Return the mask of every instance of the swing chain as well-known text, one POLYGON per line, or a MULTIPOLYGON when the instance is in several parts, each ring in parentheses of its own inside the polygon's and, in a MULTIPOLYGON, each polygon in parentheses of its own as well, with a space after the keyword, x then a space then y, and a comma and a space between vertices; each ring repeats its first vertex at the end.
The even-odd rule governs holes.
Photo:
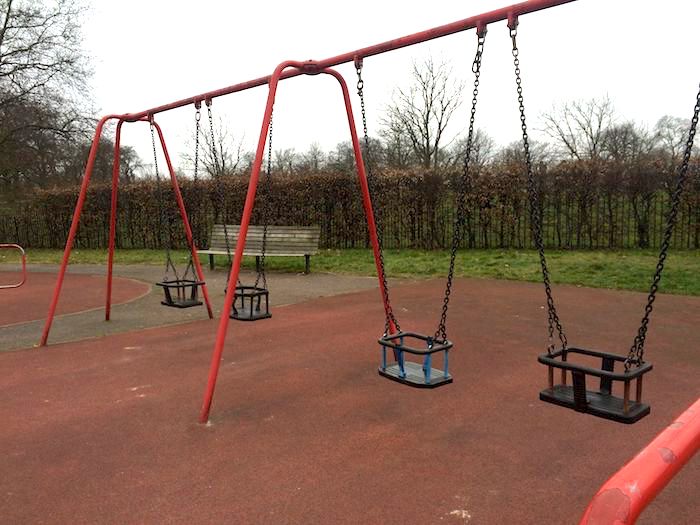
MULTIPOLYGON (((383 236, 382 217, 378 210, 374 199, 371 199, 372 212, 375 219, 375 226, 378 245, 379 261, 382 274, 382 282, 383 298, 385 306, 385 327, 384 336, 389 335, 392 322, 397 332, 401 332, 400 326, 396 318, 391 305, 389 294, 389 288, 386 273, 383 251, 383 236)), ((367 182, 370 195, 377 196, 376 187, 376 181, 372 171, 372 167, 366 113, 366 108, 364 98, 364 82, 362 78, 362 62, 360 58, 355 62, 358 81, 356 86, 360 101, 364 136, 365 152, 366 156, 365 165, 367 173, 367 182)))
MULTIPOLYGON (((195 147, 194 162, 193 185, 193 190, 195 190, 195 205, 199 205, 199 194, 196 192, 198 180, 199 162, 199 157, 201 126, 200 127, 201 113, 201 101, 196 101, 195 106, 196 110, 195 115, 196 130, 195 131, 195 147)), ((193 238, 190 248, 190 256, 184 273, 182 278, 186 280, 191 273, 193 280, 197 280, 192 254, 195 243, 193 238)))
POLYGON ((667 217, 667 222, 660 250, 659 258, 650 289, 644 315, 639 328, 624 364, 626 372, 635 364, 640 367, 644 362, 643 358, 645 341, 653 305, 662 275, 679 209, 682 194, 687 178, 687 174, 695 136, 700 113, 700 89, 696 97, 693 117, 692 117, 681 165, 679 168, 678 175, 671 202, 671 208, 667 217))
POLYGON ((265 261, 269 216, 272 208, 270 200, 271 194, 271 180, 272 158, 273 151, 272 147, 273 125, 273 116, 271 113, 268 134, 268 150, 264 189, 262 196, 263 228, 263 234, 260 260, 258 272, 254 286, 257 288, 260 281, 262 278, 262 287, 267 290, 267 284, 265 270, 265 261))
POLYGON ((508 25, 512 42, 512 53, 515 71, 522 135, 523 145, 527 174, 527 190, 530 202, 530 218, 532 226, 532 232, 539 257, 546 295, 548 314, 548 346, 547 351, 550 356, 553 352, 555 347, 554 340, 554 331, 555 327, 562 346, 562 350, 566 351, 568 342, 558 315, 551 290, 550 278, 545 255, 542 228, 542 220, 543 211, 541 205, 539 192, 534 178, 528 133, 526 122, 522 84, 519 56, 519 51, 517 45, 517 19, 508 25))
POLYGON ((194 166, 194 172, 193 177, 195 184, 198 180, 199 155, 201 127, 200 123, 201 117, 201 102, 196 102, 195 105, 196 110, 195 117, 196 126, 195 135, 195 143, 194 166))
POLYGON ((440 321, 433 338, 444 343, 447 339, 446 323, 454 273, 457 252, 460 244, 462 229, 465 218, 467 196, 471 191, 471 177, 469 171, 473 145, 474 127, 480 80, 480 72, 486 32, 485 28, 477 33, 477 50, 472 65, 472 71, 474 75, 474 80, 467 141, 459 189, 457 195, 457 211, 455 219, 451 250, 450 263, 440 321))
POLYGON ((171 256, 172 232, 172 222, 169 217, 166 217, 166 211, 163 206, 164 194, 158 166, 154 119, 150 114, 149 119, 153 155, 154 157, 154 167, 156 180, 158 207, 158 213, 159 233, 163 228, 163 223, 167 218, 167 230, 168 240, 166 244, 166 257, 165 274, 162 282, 169 282, 169 271, 172 267, 176 281, 180 280, 178 273, 171 256))
POLYGON ((227 216, 225 208, 225 198, 223 189, 221 186, 221 175, 219 172, 218 156, 216 147, 212 108, 212 102, 210 98, 205 101, 207 108, 210 136, 210 147, 213 164, 212 180, 213 178, 216 197, 215 210, 215 220, 219 218, 223 221, 224 236, 227 253, 228 262, 230 267, 232 262, 231 249, 227 227, 227 216))

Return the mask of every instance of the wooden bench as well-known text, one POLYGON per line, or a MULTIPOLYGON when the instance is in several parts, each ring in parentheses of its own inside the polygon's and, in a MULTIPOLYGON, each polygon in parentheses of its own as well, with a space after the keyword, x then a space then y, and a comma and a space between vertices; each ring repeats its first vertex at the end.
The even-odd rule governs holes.
MULTIPOLYGON (((305 273, 310 273, 310 256, 318 253, 320 234, 320 226, 268 226, 266 240, 265 255, 274 257, 305 256, 305 273)), ((214 224, 209 241, 209 248, 204 250, 198 250, 198 254, 209 254, 210 269, 214 269, 214 255, 228 255, 223 224, 214 224)), ((263 226, 249 224, 244 251, 244 256, 255 256, 258 267, 262 251, 263 226)), ((240 225, 226 225, 231 252, 231 256, 233 256, 238 238, 240 225)))

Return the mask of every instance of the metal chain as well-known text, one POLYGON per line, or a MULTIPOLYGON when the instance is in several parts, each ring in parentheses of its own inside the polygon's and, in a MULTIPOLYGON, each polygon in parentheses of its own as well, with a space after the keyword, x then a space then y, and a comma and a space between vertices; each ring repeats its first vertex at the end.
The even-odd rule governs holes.
POLYGON ((262 245, 259 269, 254 286, 257 288, 261 279, 262 281, 262 288, 267 290, 267 283, 265 271, 265 262, 268 224, 269 220, 269 216, 272 206, 270 201, 271 195, 271 178, 272 156, 273 116, 271 113, 268 134, 268 151, 267 162, 262 204, 263 216, 263 230, 262 245))
POLYGON ((471 189, 471 179, 469 171, 472 149, 475 118, 480 80, 480 71, 485 40, 486 30, 477 34, 477 50, 472 65, 472 71, 474 75, 474 80, 466 150, 463 163, 463 169, 460 181, 460 187, 457 193, 457 209, 452 240, 450 261, 441 315, 439 324, 434 335, 434 340, 443 342, 447 340, 446 324, 457 252, 460 244, 462 228, 466 211, 466 201, 471 189))
MULTIPOLYGON (((164 194, 161 181, 158 164, 155 136, 155 127, 151 116, 150 122, 150 130, 152 142, 152 147, 154 159, 154 167, 156 178, 156 185, 158 190, 157 195, 159 219, 159 231, 162 231, 165 217, 165 210, 163 204, 164 198, 164 194)), ((163 279, 164 283, 169 281, 169 271, 172 267, 176 281, 180 280, 177 270, 172 260, 171 252, 172 236, 172 225, 170 219, 167 217, 167 229, 168 241, 166 244, 166 259, 165 274, 163 279)))
MULTIPOLYGON (((378 212, 375 199, 371 199, 372 206, 372 210, 375 220, 376 233, 378 242, 379 261, 382 274, 383 298, 385 306, 385 335, 389 334, 392 322, 397 331, 401 332, 400 326, 393 311, 390 300, 383 251, 383 239, 382 216, 378 212)), ((376 181, 372 171, 372 167, 366 113, 366 108, 364 98, 364 83, 362 77, 362 63, 360 62, 356 67, 357 79, 357 93, 360 98, 361 111, 364 136, 367 178, 368 189, 371 196, 376 194, 376 181)))
MULTIPOLYGON (((222 182, 223 173, 219 171, 219 165, 218 156, 215 139, 212 108, 212 101, 209 99, 205 101, 208 115, 212 159, 214 163, 214 171, 212 175, 216 196, 216 203, 223 225, 225 243, 229 268, 232 264, 232 252, 228 233, 227 222, 227 216, 225 208, 225 197, 222 182)), ((237 286, 242 284, 239 277, 237 281, 237 286)))
POLYGON ((658 260, 649 293, 644 315, 636 336, 625 361, 625 371, 629 370, 633 363, 639 366, 643 364, 644 346, 651 314, 667 256, 680 204, 681 198, 687 178, 687 174, 695 136, 700 113, 700 90, 698 91, 685 149, 676 184, 672 197, 672 202, 668 217, 658 260))
MULTIPOLYGON (((201 117, 201 102, 197 101, 195 104, 196 111, 195 116, 195 146, 194 163, 193 184, 193 188, 195 195, 195 205, 198 205, 200 201, 198 192, 196 192, 198 180, 199 156, 201 127, 200 123, 201 117)), ((183 275, 183 279, 187 279, 187 275, 191 274, 193 280, 198 280, 195 271, 193 258, 192 256, 193 248, 196 244, 193 238, 190 248, 190 254, 187 266, 183 275)))
POLYGON ((199 154, 201 127, 200 123, 201 117, 201 103, 197 102, 195 105, 196 109, 195 118, 196 125, 195 136, 195 144, 194 167, 194 172, 193 177, 195 185, 198 179, 199 154))
POLYGON ((213 119, 213 115, 211 107, 212 101, 206 100, 210 134, 210 147, 212 158, 214 165, 214 171, 212 175, 214 182, 217 203, 218 213, 223 223, 225 242, 227 253, 228 264, 231 265, 232 261, 231 249, 227 227, 227 217, 225 211, 225 198, 221 179, 222 175, 219 171, 218 155, 216 147, 213 119))
POLYGON ((555 326, 563 350, 567 349, 568 342, 557 312, 552 293, 549 274, 544 249, 542 230, 542 212, 539 193, 534 178, 525 113, 519 56, 519 52, 516 41, 517 27, 510 27, 510 36, 512 40, 512 54, 514 62, 522 135, 527 174, 527 187, 530 203, 531 229, 538 252, 546 295, 548 314, 548 343, 547 352, 551 355, 554 350, 554 330, 555 326))

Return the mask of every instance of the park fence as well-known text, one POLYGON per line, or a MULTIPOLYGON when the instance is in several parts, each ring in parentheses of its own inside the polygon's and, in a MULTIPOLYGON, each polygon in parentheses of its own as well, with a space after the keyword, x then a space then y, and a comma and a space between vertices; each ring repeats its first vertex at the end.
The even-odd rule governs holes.
MULTIPOLYGON (((657 167, 643 171, 582 163, 563 163, 551 169, 541 166, 537 174, 542 206, 544 242, 549 249, 606 249, 659 248, 672 192, 673 173, 657 167)), ((350 174, 311 174, 274 177, 269 199, 260 185, 252 224, 264 222, 262 202, 266 202, 269 224, 305 225, 318 224, 321 228, 321 248, 335 249, 368 247, 367 229, 356 177, 350 174)), ((454 191, 459 175, 415 170, 383 173, 376 178, 375 203, 378 217, 384 226, 384 247, 392 248, 446 249, 451 246, 455 218, 454 191)), ((531 248, 530 217, 522 170, 502 165, 483 169, 473 177, 459 246, 465 248, 531 248)), ((116 244, 118 248, 182 248, 187 247, 172 192, 147 180, 121 186, 119 196, 116 244)), ((38 192, 34 198, 11 213, 0 213, 0 242, 17 242, 28 248, 61 248, 66 240, 77 195, 74 188, 38 192)), ((227 177, 220 183, 225 202, 221 210, 213 180, 181 180, 182 189, 197 244, 206 248, 212 225, 223 220, 230 224, 239 223, 247 188, 247 177, 227 177)), ((81 248, 105 248, 108 242, 110 186, 97 185, 90 189, 75 245, 81 248)), ((700 247, 700 186, 697 167, 693 166, 672 242, 673 249, 694 249, 700 247)))

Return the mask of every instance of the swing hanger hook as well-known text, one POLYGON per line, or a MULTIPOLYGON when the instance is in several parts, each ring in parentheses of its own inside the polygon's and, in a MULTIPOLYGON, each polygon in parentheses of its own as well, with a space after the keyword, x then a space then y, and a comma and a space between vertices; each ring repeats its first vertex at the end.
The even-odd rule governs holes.
POLYGON ((509 30, 512 41, 514 51, 516 48, 517 50, 516 39, 517 33, 517 29, 519 22, 517 15, 514 14, 509 12, 507 26, 509 30))
POLYGON ((362 70, 363 64, 363 57, 359 55, 356 55, 353 60, 355 68, 358 72, 362 70))
POLYGON ((478 21, 476 25, 476 30, 478 38, 479 36, 479 41, 483 41, 487 33, 487 24, 483 23, 482 21, 478 21))
POLYGON ((205 105, 208 107, 206 108, 211 108, 213 102, 212 98, 206 98, 205 101, 205 105))

